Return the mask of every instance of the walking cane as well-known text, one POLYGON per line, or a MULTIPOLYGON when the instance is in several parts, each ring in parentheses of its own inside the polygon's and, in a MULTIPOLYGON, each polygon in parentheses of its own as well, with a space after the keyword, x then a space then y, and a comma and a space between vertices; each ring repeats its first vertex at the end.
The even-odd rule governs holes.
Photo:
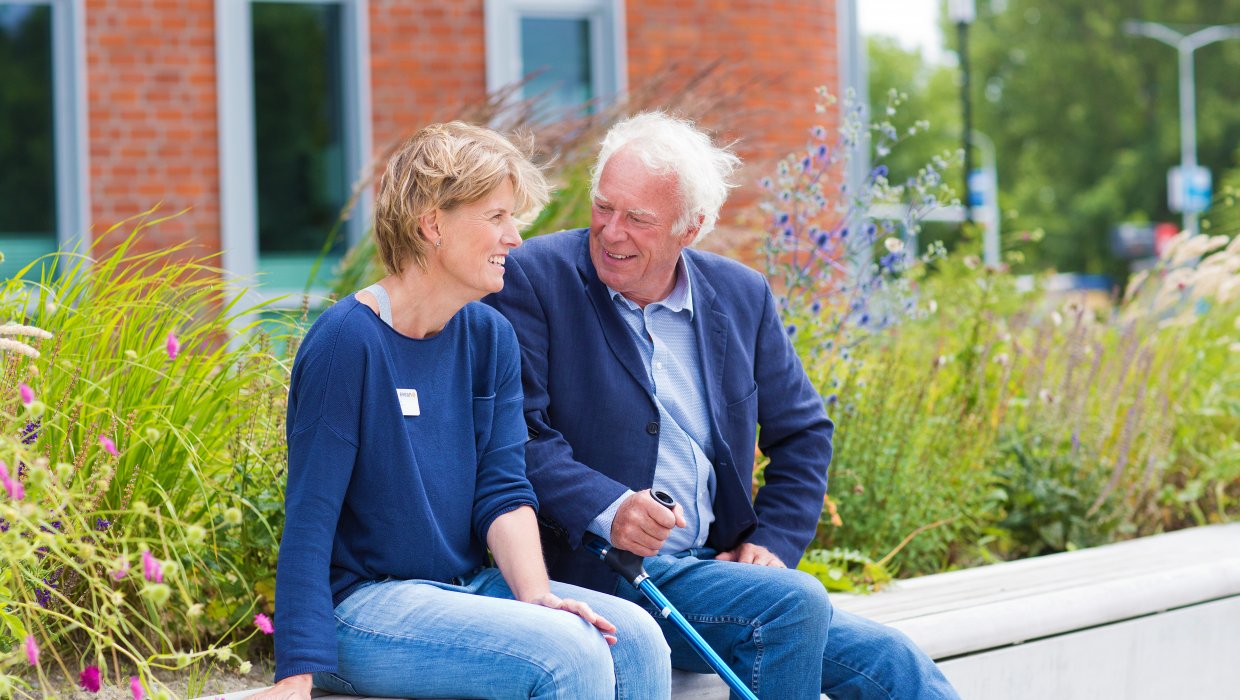
MULTIPOLYGON (((653 583, 644 569, 642 556, 617 548, 598 536, 588 533, 585 542, 587 548, 605 562, 617 573, 627 580, 651 602, 660 615, 673 623, 696 651, 726 683, 736 695, 746 700, 759 700, 756 696, 727 665, 653 583)), ((676 506, 674 499, 663 491, 651 491, 655 500, 670 510, 676 506)))

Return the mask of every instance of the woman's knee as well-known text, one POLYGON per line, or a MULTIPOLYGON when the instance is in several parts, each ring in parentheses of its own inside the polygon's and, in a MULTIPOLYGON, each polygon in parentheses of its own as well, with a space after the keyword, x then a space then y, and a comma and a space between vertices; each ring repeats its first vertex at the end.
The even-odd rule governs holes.
POLYGON ((566 613, 564 620, 556 620, 548 625, 542 640, 531 641, 532 645, 541 648, 539 664, 543 672, 540 681, 532 691, 531 698, 614 698, 615 676, 612 655, 606 642, 600 633, 575 616, 569 618, 566 613))

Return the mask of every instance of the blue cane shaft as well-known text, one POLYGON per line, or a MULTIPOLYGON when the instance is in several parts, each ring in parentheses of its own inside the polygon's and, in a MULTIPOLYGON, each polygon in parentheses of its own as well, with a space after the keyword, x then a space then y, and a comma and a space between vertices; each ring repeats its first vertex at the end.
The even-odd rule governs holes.
POLYGON ((758 700, 758 698, 724 662, 699 634, 648 578, 643 580, 636 586, 656 608, 660 615, 674 623, 698 653, 726 683, 735 694, 746 700, 758 700))

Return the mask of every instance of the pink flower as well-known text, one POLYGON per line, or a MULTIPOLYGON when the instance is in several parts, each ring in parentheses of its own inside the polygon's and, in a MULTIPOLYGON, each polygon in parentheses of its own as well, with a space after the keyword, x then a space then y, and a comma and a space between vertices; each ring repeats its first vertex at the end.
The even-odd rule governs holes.
POLYGON ((257 613, 254 618, 254 624, 261 632, 268 635, 273 634, 274 629, 271 621, 268 616, 262 613, 257 613))
POLYGON ((168 355, 171 360, 175 360, 180 351, 180 343, 174 332, 170 331, 167 338, 166 345, 166 350, 168 355))
POLYGON ((128 575, 130 568, 128 561, 122 559, 120 563, 120 568, 112 572, 112 576, 116 581, 120 581, 128 575))
POLYGON ((30 665, 37 666, 39 662, 39 649, 35 637, 32 635, 28 635, 25 640, 24 647, 27 659, 30 665))
POLYGON ((97 666, 92 665, 87 667, 80 673, 79 680, 79 685, 86 690, 93 693, 98 693, 101 687, 100 670, 97 666))
POLYGON ((23 405, 28 407, 32 405, 35 399, 35 395, 33 389, 23 382, 19 384, 19 393, 23 405))
POLYGON ((118 456, 118 451, 116 445, 111 439, 104 435, 100 435, 98 440, 103 449, 113 456, 118 456))
POLYGON ((157 583, 162 583, 163 577, 162 566, 161 562, 152 555, 148 550, 144 550, 142 554, 143 569, 144 577, 149 581, 157 583))
POLYGON ((10 477, 6 463, 0 459, 0 482, 6 490, 12 500, 19 501, 23 499, 25 494, 23 484, 19 481, 10 477))
POLYGON ((143 700, 145 695, 143 687, 139 678, 131 675, 130 680, 130 689, 132 694, 133 700, 143 700))

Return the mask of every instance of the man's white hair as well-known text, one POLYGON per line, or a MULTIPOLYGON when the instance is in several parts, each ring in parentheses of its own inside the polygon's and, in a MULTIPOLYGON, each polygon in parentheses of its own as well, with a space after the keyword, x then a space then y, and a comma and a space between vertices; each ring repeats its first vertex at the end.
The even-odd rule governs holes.
POLYGON ((742 162, 728 148, 714 147, 709 136, 689 121, 672 117, 662 112, 654 111, 639 114, 619 122, 608 131, 602 142, 599 156, 592 172, 592 195, 597 197, 601 174, 610 158, 618 152, 627 149, 639 158, 653 175, 674 175, 677 181, 682 211, 672 226, 672 236, 682 235, 700 218, 702 223, 692 243, 699 241, 714 228, 730 188, 736 185, 730 178, 742 162))

